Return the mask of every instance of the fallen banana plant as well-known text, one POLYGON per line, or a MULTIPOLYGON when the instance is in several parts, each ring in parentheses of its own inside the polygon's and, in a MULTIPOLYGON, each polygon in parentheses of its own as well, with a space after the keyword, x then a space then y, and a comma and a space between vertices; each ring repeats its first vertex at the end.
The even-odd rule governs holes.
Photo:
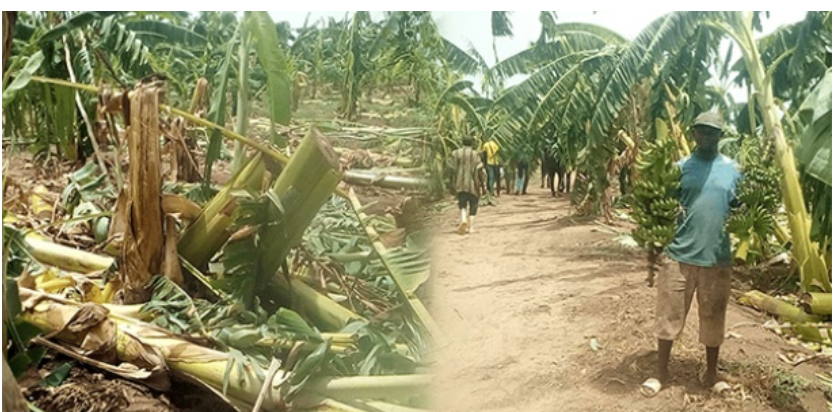
POLYGON ((423 178, 400 176, 374 173, 374 172, 354 170, 348 170, 344 172, 344 181, 351 184, 360 185, 371 185, 385 188, 398 189, 420 190, 426 188, 428 184, 427 180, 423 178))
MULTIPOLYGON (((169 369, 201 381, 242 404, 253 406, 259 396, 265 379, 265 368, 254 362, 240 364, 232 372, 229 354, 211 349, 183 340, 171 333, 140 321, 110 313, 103 306, 92 304, 79 304, 28 289, 21 289, 22 309, 20 318, 37 326, 46 332, 48 336, 73 348, 79 353, 114 359, 134 365, 139 373, 164 379, 161 373, 169 369)), ((281 371, 275 376, 268 392, 264 393, 262 408, 267 411, 282 411, 313 407, 321 403, 324 397, 353 402, 375 399, 403 401, 419 396, 430 383, 430 376, 418 375, 347 377, 305 376, 315 370, 317 359, 312 364, 307 357, 289 372, 281 371)), ((165 388, 165 381, 159 381, 158 388, 165 388)), ((364 410, 376 410, 368 406, 364 410)))
POLYGON ((801 298, 801 305, 807 313, 819 315, 832 315, 832 308, 831 293, 813 293, 805 293, 801 298))
MULTIPOLYGON (((364 224, 364 228, 369 239, 385 267, 390 273, 404 302, 407 302, 412 312, 417 318, 432 340, 438 341, 442 336, 439 328, 427 309, 418 297, 414 293, 417 287, 423 283, 429 275, 429 271, 422 270, 421 266, 418 271, 410 272, 410 267, 404 266, 404 262, 393 260, 392 256, 380 240, 380 236, 372 226, 364 224)), ((362 224, 367 221, 368 217, 363 211, 361 204, 351 188, 348 195, 354 210, 362 224)))
MULTIPOLYGON (((125 318, 151 321, 155 324, 178 333, 184 333, 203 341, 209 340, 225 347, 234 348, 262 359, 267 359, 274 353, 292 348, 295 342, 303 342, 306 346, 306 352, 323 346, 323 350, 335 355, 329 368, 341 373, 373 373, 378 374, 395 373, 411 373, 416 369, 410 350, 405 345, 395 344, 371 326, 363 318, 316 291, 298 279, 292 279, 293 301, 305 308, 303 312, 310 319, 327 319, 342 339, 335 341, 329 340, 336 335, 318 333, 295 313, 282 309, 273 316, 244 311, 242 305, 233 301, 228 304, 213 304, 200 300, 194 300, 166 278, 160 277, 154 289, 153 299, 143 306, 105 305, 111 312, 125 318), (346 333, 353 337, 353 342, 346 341, 346 333), (374 352, 380 356, 371 356, 374 352)), ((110 267, 109 257, 93 270, 110 267)))
POLYGON ((807 314, 803 309, 758 291, 750 291, 739 297, 739 302, 779 317, 781 321, 785 321, 794 323, 819 322, 822 320, 819 316, 807 314))

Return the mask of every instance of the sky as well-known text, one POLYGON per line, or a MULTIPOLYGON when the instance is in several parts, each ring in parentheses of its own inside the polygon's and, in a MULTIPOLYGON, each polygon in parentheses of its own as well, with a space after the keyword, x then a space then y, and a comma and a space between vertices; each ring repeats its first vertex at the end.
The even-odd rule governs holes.
MULTIPOLYGON (((445 12, 432 12, 440 32, 444 37, 466 51, 472 44, 490 66, 495 62, 492 46, 491 23, 491 11, 447 11, 445 12)), ((630 11, 599 11, 595 12, 569 11, 556 11, 558 23, 581 22, 597 24, 608 28, 630 39, 634 38, 650 23, 668 12, 646 9, 630 11)), ((514 34, 512 38, 501 38, 497 40, 498 57, 502 60, 525 49, 538 38, 540 32, 539 11, 515 11, 510 14, 514 34)), ((780 26, 797 22, 804 18, 806 11, 778 11, 770 13, 770 18, 763 22, 764 33, 771 33, 780 26)), ((289 11, 290 12, 272 11, 271 16, 276 20, 288 21, 292 27, 302 27, 309 12, 289 11)), ((309 24, 321 18, 327 19, 331 17, 340 19, 347 15, 348 11, 310 11, 309 24)), ((734 88, 731 92, 736 101, 745 101, 745 91, 734 88)), ((377 19, 383 18, 383 12, 372 12, 372 18, 377 19)), ((739 58, 738 50, 734 47, 734 58, 739 58)), ((515 84, 513 80, 505 85, 515 84)), ((724 51, 729 46, 723 45, 724 51)))

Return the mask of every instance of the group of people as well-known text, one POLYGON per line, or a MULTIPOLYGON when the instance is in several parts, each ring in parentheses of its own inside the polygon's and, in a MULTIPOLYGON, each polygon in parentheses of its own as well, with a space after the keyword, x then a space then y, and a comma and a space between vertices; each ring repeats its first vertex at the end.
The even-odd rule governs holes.
MULTIPOLYGON (((699 320, 699 340, 706 348, 707 367, 703 382, 718 393, 731 387, 717 376, 719 353, 725 334, 725 315, 731 287, 731 245, 729 236, 725 230, 725 222, 731 209, 736 203, 736 187, 741 177, 738 165, 731 159, 719 153, 718 146, 724 123, 718 113, 706 112, 698 116, 692 126, 691 134, 696 146, 691 154, 678 162, 681 170, 681 187, 678 196, 682 208, 675 237, 666 250, 666 263, 657 283, 656 321, 654 327, 658 342, 658 363, 655 375, 641 384, 640 391, 647 396, 655 396, 668 381, 670 356, 674 340, 681 334, 694 296, 697 295, 699 320)), ((463 146, 452 153, 449 166, 453 174, 452 187, 456 194, 460 211, 459 234, 474 233, 474 221, 485 176, 489 175, 487 189, 490 194, 494 186, 500 195, 500 169, 499 145, 493 141, 486 142, 481 153, 474 149, 474 139, 466 136, 463 140, 463 146)), ((526 193, 530 163, 525 159, 518 159, 516 193, 526 193)), ((542 166, 559 168, 544 159, 542 166)))
MULTIPOLYGON (((512 157, 513 170, 504 170, 500 150, 500 145, 493 139, 486 141, 478 152, 474 147, 475 141, 471 136, 463 137, 463 146, 452 153, 448 165, 451 187, 457 198, 461 218, 458 228, 459 234, 474 233, 474 221, 481 195, 485 193, 489 196, 490 202, 494 201, 493 197, 501 197, 502 181, 506 181, 507 193, 511 192, 512 181, 515 180, 515 195, 525 195, 529 184, 531 155, 527 150, 521 150, 512 157)), ((569 178, 564 166, 544 147, 541 158, 541 185, 543 189, 546 180, 554 197, 565 190, 569 190, 569 178), (558 192, 556 187, 558 182, 558 192)))

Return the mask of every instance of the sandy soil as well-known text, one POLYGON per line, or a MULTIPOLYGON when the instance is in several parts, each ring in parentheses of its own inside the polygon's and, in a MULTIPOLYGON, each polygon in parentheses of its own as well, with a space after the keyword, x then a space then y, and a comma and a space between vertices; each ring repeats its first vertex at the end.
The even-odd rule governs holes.
POLYGON ((698 381, 703 372, 704 350, 697 340, 697 317, 694 305, 686 330, 674 347, 672 368, 673 382, 654 399, 643 398, 637 388, 654 371, 655 339, 652 330, 654 315, 654 290, 646 286, 642 254, 615 244, 613 229, 592 221, 573 218, 568 200, 551 198, 548 190, 538 189, 537 181, 528 196, 502 196, 497 206, 480 207, 476 224, 477 233, 461 237, 454 232, 459 213, 453 205, 440 216, 432 279, 434 313, 446 336, 440 350, 434 392, 438 411, 699 411, 828 411, 823 389, 813 374, 831 370, 831 360, 813 360, 794 367, 792 372, 811 382, 800 397, 784 398, 778 372, 793 369, 777 359, 779 353, 807 352, 762 328, 765 316, 731 302, 728 311, 727 329, 734 334, 722 347, 722 367, 735 388, 734 393, 724 397, 702 390, 698 381))

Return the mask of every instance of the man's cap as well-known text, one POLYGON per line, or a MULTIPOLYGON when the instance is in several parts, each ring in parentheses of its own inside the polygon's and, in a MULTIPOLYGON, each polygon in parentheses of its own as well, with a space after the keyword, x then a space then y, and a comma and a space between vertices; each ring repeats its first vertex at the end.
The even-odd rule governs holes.
POLYGON ((714 128, 719 130, 723 130, 723 121, 721 117, 718 113, 707 111, 709 112, 704 112, 699 115, 694 122, 694 126, 702 125, 714 128))

